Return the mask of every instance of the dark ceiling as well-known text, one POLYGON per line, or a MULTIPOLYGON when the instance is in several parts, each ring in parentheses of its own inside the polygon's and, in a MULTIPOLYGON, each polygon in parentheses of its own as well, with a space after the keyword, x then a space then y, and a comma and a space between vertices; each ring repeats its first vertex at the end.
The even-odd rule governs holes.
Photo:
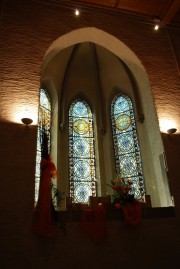
POLYGON ((109 12, 114 15, 115 14, 123 14, 121 13, 127 14, 153 22, 155 20, 159 20, 161 25, 171 26, 175 26, 180 27, 180 0, 30 0, 36 2, 46 2, 46 3, 64 7, 72 9, 73 8, 78 8, 87 11, 94 11, 94 10, 102 12, 109 12))
POLYGON ((150 19, 159 19, 163 24, 167 25, 172 23, 176 23, 180 24, 180 0, 68 0, 63 2, 85 5, 87 7, 94 7, 106 9, 117 12, 124 12, 129 13, 140 16, 146 17, 150 19))

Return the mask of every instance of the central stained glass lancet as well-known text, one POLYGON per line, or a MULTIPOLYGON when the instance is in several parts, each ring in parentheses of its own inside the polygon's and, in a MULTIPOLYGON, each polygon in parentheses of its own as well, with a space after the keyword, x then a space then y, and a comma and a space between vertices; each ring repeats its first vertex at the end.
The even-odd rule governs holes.
POLYGON ((132 189, 131 193, 134 194, 135 198, 143 201, 145 192, 143 175, 141 158, 139 145, 136 127, 133 108, 131 99, 127 95, 122 94, 115 96, 111 104, 111 115, 113 136, 114 146, 115 159, 116 173, 122 178, 126 181, 129 180, 133 182, 132 189))
POLYGON ((73 203, 89 203, 89 196, 96 196, 96 182, 95 159, 94 134, 93 127, 93 118, 91 110, 88 104, 84 101, 80 99, 76 99, 71 105, 69 111, 69 173, 70 195, 73 203))

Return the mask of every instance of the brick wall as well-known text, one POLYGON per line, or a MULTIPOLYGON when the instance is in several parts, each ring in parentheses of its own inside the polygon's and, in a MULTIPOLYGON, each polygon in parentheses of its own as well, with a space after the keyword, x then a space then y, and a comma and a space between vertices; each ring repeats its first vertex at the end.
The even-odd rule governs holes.
POLYGON ((180 222, 180 203, 179 196, 180 190, 178 161, 180 137, 169 139, 169 136, 163 136, 168 161, 170 182, 175 199, 177 216, 173 218, 153 219, 145 219, 136 229, 129 229, 120 221, 108 222, 109 237, 103 244, 95 245, 81 233, 78 223, 68 223, 67 228, 67 236, 63 237, 61 230, 55 239, 51 240, 40 239, 33 236, 31 232, 31 223, 33 208, 33 203, 36 137, 36 127, 32 125, 28 128, 16 122, 14 118, 15 113, 28 104, 35 114, 37 113, 39 83, 41 66, 45 52, 54 40, 72 30, 83 27, 95 27, 103 30, 115 36, 127 45, 141 60, 149 76, 158 116, 166 118, 170 114, 179 121, 180 106, 179 75, 177 65, 179 57, 178 51, 179 45, 179 30, 170 30, 172 44, 170 42, 166 29, 161 29, 159 33, 154 33, 151 25, 142 23, 125 16, 104 14, 96 10, 82 13, 80 17, 75 17, 72 10, 52 5, 39 3, 35 1, 13 0, 4 0, 1 7, 0 42, 0 134, 0 177, 1 181, 0 196, 0 239, 0 268, 63 268, 111 268, 115 267, 128 268, 136 267, 143 268, 145 263, 147 268, 179 268, 180 222), (171 44, 174 48, 178 59, 176 63, 171 44))

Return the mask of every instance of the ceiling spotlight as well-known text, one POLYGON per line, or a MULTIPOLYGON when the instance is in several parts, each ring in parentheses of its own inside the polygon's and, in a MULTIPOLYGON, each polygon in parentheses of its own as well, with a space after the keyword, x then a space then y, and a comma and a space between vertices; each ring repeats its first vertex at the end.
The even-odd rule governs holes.
POLYGON ((172 129, 169 129, 168 128, 167 133, 171 135, 175 133, 176 133, 177 129, 175 128, 170 128, 172 129))
POLYGON ((159 29, 159 25, 157 23, 154 27, 154 30, 158 31, 157 30, 159 29))
POLYGON ((76 16, 79 16, 80 13, 78 9, 76 9, 74 13, 75 13, 76 16))
POLYGON ((155 31, 159 30, 160 26, 160 20, 158 19, 154 19, 154 29, 155 31))

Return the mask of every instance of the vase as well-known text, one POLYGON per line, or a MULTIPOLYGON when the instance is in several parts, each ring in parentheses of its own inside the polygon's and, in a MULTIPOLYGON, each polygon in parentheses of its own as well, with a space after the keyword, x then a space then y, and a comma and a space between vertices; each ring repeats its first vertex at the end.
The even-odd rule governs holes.
POLYGON ((142 208, 140 203, 139 202, 135 202, 133 203, 128 203, 122 207, 122 210, 125 221, 128 225, 132 227, 135 226, 140 223, 142 216, 142 208))

